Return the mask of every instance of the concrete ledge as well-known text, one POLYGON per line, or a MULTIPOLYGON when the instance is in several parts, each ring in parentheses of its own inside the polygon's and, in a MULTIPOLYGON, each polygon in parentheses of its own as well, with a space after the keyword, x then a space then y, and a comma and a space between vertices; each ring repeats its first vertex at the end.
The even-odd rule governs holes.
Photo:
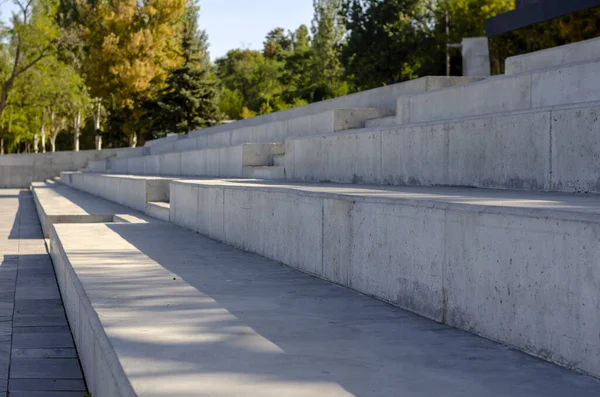
POLYGON ((418 123, 503 112, 532 109, 536 108, 600 100, 600 60, 567 65, 544 70, 506 76, 494 77, 478 82, 410 96, 399 97, 396 115, 396 124, 418 123))
POLYGON ((600 230, 600 197, 451 188, 391 188, 336 185, 285 184, 216 180, 212 181, 172 181, 171 221, 228 244, 272 259, 376 297, 432 319, 494 339, 554 362, 600 376, 600 342, 596 330, 600 328, 597 312, 600 302, 597 286, 600 278, 595 269, 600 257, 597 241, 600 230))
POLYGON ((146 212, 148 202, 169 202, 169 186, 170 178, 133 176, 129 175, 120 175, 85 173, 61 173, 61 177, 64 183, 75 188, 129 207, 137 210, 141 212, 146 212))
POLYGON ((48 184, 41 182, 34 182, 31 188, 39 219, 42 226, 44 237, 49 238, 50 229, 53 224, 72 223, 106 223, 115 221, 115 215, 122 217, 139 217, 138 213, 115 203, 94 197, 61 184, 48 184))
POLYGON ((595 397, 600 389, 599 382, 505 348, 486 340, 430 321, 251 254, 231 248, 173 226, 98 224, 94 225, 55 225, 52 229, 50 248, 67 314, 76 342, 90 391, 94 397, 156 397, 221 396, 272 397, 330 396, 334 397, 408 395, 420 394, 477 395, 482 389, 490 397, 517 395, 521 397, 561 397, 569 393, 583 397, 595 397))
POLYGON ((508 75, 543 69, 573 63, 596 59, 600 59, 600 38, 596 38, 583 41, 517 56, 507 58, 505 62, 505 74, 508 75))
POLYGON ((287 140, 286 145, 286 176, 289 180, 322 181, 402 185, 444 185, 574 192, 580 191, 600 193, 599 128, 600 101, 577 105, 543 108, 526 112, 513 112, 432 123, 423 123, 329 135, 287 140))

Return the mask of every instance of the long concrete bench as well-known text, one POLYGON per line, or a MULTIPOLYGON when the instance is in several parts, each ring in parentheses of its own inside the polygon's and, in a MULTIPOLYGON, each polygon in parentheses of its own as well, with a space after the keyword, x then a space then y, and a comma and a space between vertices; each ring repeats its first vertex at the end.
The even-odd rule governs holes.
POLYGON ((160 145, 156 144, 150 147, 151 154, 156 154, 197 149, 238 146, 247 143, 267 143, 276 142, 283 143, 287 137, 312 135, 325 133, 329 133, 356 128, 362 128, 367 120, 387 117, 394 114, 394 109, 362 108, 356 109, 338 109, 326 111, 320 113, 297 117, 288 120, 274 121, 263 124, 234 128, 236 123, 227 124, 232 128, 210 134, 203 134, 196 136, 190 132, 188 138, 175 140, 160 145))
POLYGON ((274 156, 284 154, 284 145, 280 143, 251 143, 235 146, 195 150, 177 151, 161 154, 119 159, 108 161, 105 167, 96 167, 90 171, 103 173, 110 172, 121 174, 145 175, 156 176, 203 176, 226 177, 244 177, 252 167, 274 166, 274 156))
POLYGON ((586 61, 594 59, 600 59, 600 38, 587 40, 544 50, 507 58, 505 62, 505 75, 513 74, 536 70, 539 70, 571 63, 586 61))
POLYGON ((403 185, 445 185, 576 192, 581 191, 600 193, 600 163, 597 158, 600 151, 600 120, 600 101, 583 104, 545 108, 524 112, 511 112, 446 121, 356 131, 343 134, 327 135, 286 140, 285 156, 286 178, 293 180, 346 182, 403 185))
MULTIPOLYGON (((313 115, 338 109, 370 108, 387 109, 395 109, 397 98, 402 95, 413 94, 430 90, 434 90, 454 85, 480 80, 480 77, 460 77, 428 76, 417 79, 352 94, 278 112, 220 125, 190 132, 188 136, 172 136, 147 142, 147 146, 153 146, 156 151, 158 146, 165 145, 172 148, 173 141, 182 140, 176 144, 187 148, 192 148, 192 142, 186 138, 198 137, 226 131, 275 122, 284 121, 300 117, 313 115)), ((201 148, 205 146, 197 146, 194 148, 201 148)))
POLYGON ((600 304, 598 264, 600 260, 600 197, 458 188, 393 188, 346 185, 283 184, 237 181, 172 181, 171 186, 171 221, 227 244, 255 253, 351 288, 443 323, 479 334, 557 363, 600 376, 600 349, 598 308, 600 304))
POLYGON ((596 396, 600 393, 600 382, 525 355, 471 334, 447 327, 265 259, 221 244, 175 226, 144 224, 111 224, 75 225, 60 224, 52 227, 50 249, 67 315, 79 353, 89 389, 93 397, 160 397, 220 396, 271 397, 329 396, 333 397, 380 396, 485 395, 490 397, 511 396, 529 397, 596 396))
POLYGON ((155 208, 148 209, 148 203, 161 202, 169 202, 169 183, 173 178, 152 177, 125 175, 111 175, 90 173, 72 172, 65 172, 60 174, 62 183, 102 198, 114 201, 118 203, 148 214, 155 214, 155 208))
POLYGON ((396 112, 396 124, 403 124, 436 121, 463 117, 544 107, 600 100, 600 59, 561 66, 543 70, 505 76, 492 77, 482 81, 415 95, 399 97, 396 112))
POLYGON ((124 206, 83 193, 62 184, 52 184, 41 182, 34 182, 31 187, 36 207, 42 228, 44 237, 48 238, 51 225, 62 223, 103 223, 121 221, 134 218, 144 221, 149 221, 144 216, 128 207, 124 206))

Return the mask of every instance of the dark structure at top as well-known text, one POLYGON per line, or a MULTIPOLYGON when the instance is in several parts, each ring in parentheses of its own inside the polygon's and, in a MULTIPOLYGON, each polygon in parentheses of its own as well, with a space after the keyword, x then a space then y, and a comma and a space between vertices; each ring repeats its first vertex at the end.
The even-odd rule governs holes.
POLYGON ((489 37, 498 35, 552 19, 590 8, 600 6, 600 0, 516 0, 515 10, 500 14, 486 21, 485 26, 487 36, 489 37))

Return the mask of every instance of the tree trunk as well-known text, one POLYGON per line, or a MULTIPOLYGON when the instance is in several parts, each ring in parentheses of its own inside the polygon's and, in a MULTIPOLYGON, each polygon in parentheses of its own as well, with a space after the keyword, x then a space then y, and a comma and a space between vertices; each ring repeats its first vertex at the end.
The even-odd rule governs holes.
POLYGON ((135 134, 133 134, 129 136, 129 145, 131 148, 135 148, 137 144, 137 135, 135 134))
POLYGON ((4 155, 4 139, 2 136, 0 139, 0 155, 4 155))
POLYGON ((36 132, 36 134, 34 134, 34 143, 33 145, 34 153, 38 153, 39 151, 39 136, 36 132))
POLYGON ((96 150, 102 150, 102 136, 100 135, 96 135, 95 138, 95 144, 96 150))
POLYGON ((52 136, 50 136, 51 150, 51 152, 55 152, 56 150, 55 141, 56 143, 56 135, 52 136))
POLYGON ((44 153, 46 152, 45 141, 46 140, 45 127, 43 124, 42 127, 40 135, 41 135, 40 138, 41 149, 42 153, 44 153))
POLYGON ((79 139, 80 133, 81 115, 80 111, 78 111, 76 117, 75 115, 74 124, 74 151, 77 152, 79 151, 79 139))

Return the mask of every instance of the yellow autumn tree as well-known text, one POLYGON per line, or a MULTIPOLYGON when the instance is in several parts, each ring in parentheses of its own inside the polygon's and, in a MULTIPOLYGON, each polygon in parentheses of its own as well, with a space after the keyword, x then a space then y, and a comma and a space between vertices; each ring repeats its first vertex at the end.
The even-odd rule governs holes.
POLYGON ((125 114, 122 130, 127 134, 130 146, 134 147, 143 126, 141 118, 142 113, 137 104, 141 100, 149 98, 154 92, 163 87, 169 71, 181 64, 183 60, 179 53, 181 23, 187 0, 101 0, 93 2, 86 0, 78 0, 80 32, 86 55, 83 68, 91 96, 101 98, 110 111, 125 114))

